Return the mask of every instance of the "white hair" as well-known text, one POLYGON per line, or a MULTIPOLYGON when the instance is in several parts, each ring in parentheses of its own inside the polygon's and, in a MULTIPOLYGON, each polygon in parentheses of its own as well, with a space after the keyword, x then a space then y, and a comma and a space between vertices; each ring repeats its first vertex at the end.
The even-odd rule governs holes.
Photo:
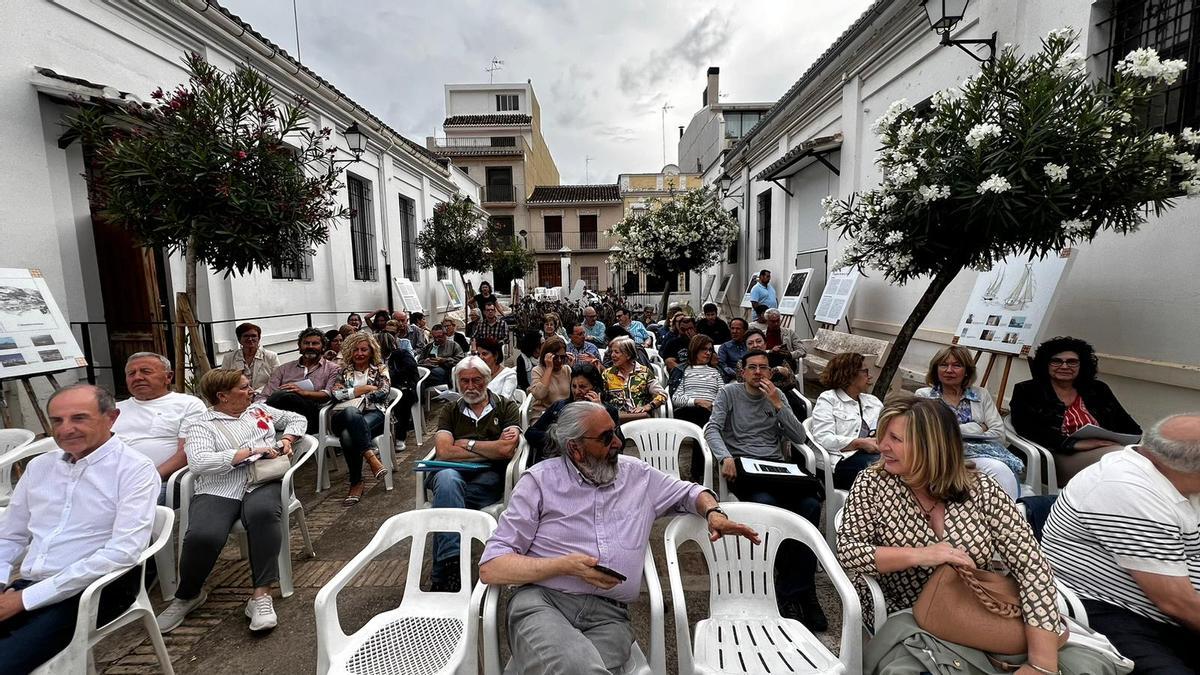
POLYGON ((473 355, 469 355, 458 362, 453 371, 454 382, 457 383, 460 373, 466 370, 473 369, 477 370, 484 378, 485 384, 490 382, 492 373, 490 368, 483 359, 478 356, 473 355))
POLYGON ((1200 439, 1175 439, 1164 436, 1162 432, 1164 426, 1177 419, 1184 418, 1200 418, 1200 412, 1172 415, 1158 422, 1146 432, 1141 443, 1141 447, 1147 450, 1161 461, 1165 465, 1172 469, 1186 473, 1200 473, 1200 439))
POLYGON ((130 363, 138 359, 145 358, 156 358, 161 362, 167 371, 171 371, 172 369, 171 361, 166 357, 160 354, 153 352, 137 352, 128 357, 126 361, 125 368, 127 369, 130 363))
POLYGON ((547 433, 549 443, 547 447, 548 456, 567 455, 567 443, 572 440, 579 440, 587 433, 586 419, 596 411, 606 411, 602 405, 586 401, 580 401, 567 404, 560 413, 557 422, 550 427, 547 433))
POLYGON ((768 308, 764 313, 764 318, 773 316, 781 318, 781 314, 779 310, 775 308, 768 308))

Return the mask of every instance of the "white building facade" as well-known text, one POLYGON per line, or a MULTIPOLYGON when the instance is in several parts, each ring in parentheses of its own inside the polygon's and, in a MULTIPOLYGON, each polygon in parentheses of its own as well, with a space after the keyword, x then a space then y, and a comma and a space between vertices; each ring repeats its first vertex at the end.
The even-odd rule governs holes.
MULTIPOLYGON (((976 72, 979 64, 957 48, 940 46, 919 2, 875 2, 776 103, 755 129, 726 154, 722 172, 734 179, 724 206, 737 209, 743 233, 738 258, 720 271, 735 274, 733 293, 740 298, 750 274, 762 268, 772 269, 778 290, 791 269, 813 267, 815 277, 803 310, 810 317, 829 271, 847 243, 819 226, 824 195, 848 198, 855 192, 873 189, 882 180, 874 161, 879 144, 869 128, 891 102, 903 98, 914 104, 976 72)), ((1200 227, 1200 202, 1181 200, 1175 208, 1126 238, 1106 233, 1080 250, 1041 336, 1072 335, 1090 341, 1100 354, 1100 377, 1112 386, 1120 400, 1144 426, 1171 412, 1200 409, 1200 314, 1194 310, 1200 297, 1200 227)), ((1089 55, 1088 68, 1096 77, 1106 77, 1112 62, 1137 45, 1155 47, 1168 58, 1186 58, 1197 35, 1165 27, 1190 24, 1194 1, 1150 4, 1144 0, 1112 2, 1073 0, 1049 3, 974 1, 951 37, 984 39, 996 31, 998 47, 1009 42, 1025 53, 1038 51, 1041 39, 1054 28, 1073 27, 1081 34, 1080 52, 1089 55)), ((928 284, 923 278, 901 287, 888 284, 880 274, 867 269, 847 318, 852 331, 893 339, 928 284)), ((966 269, 947 289, 919 330, 902 364, 908 377, 923 376, 930 354, 950 341, 978 273, 966 269)), ((1198 110, 1183 103, 1176 109, 1166 106, 1165 128, 1197 127, 1198 110)), ((1192 62, 1177 99, 1195 98, 1200 64, 1192 62)), ((1009 385, 1028 377, 1025 363, 1015 363, 1009 385)), ((810 329, 798 313, 796 328, 805 333, 810 329)))
MULTIPOLYGON (((356 122, 369 139, 360 161, 343 166, 341 201, 356 212, 348 221, 337 222, 305 268, 228 277, 200 271, 197 319, 212 323, 211 346, 217 354, 234 349, 233 320, 251 320, 263 327, 263 345, 283 351, 293 350, 296 333, 309 324, 336 329, 351 311, 403 307, 394 279, 412 279, 426 312, 445 306, 446 296, 433 271, 418 268, 414 239, 435 206, 457 194, 479 202, 479 185, 463 172, 404 137, 215 3, 195 0, 130 4, 119 0, 0 0, 0 12, 6 35, 0 46, 0 116, 6 123, 0 146, 10 159, 0 171, 0 223, 5 244, 0 251, 0 267, 39 267, 80 339, 87 332, 98 382, 111 383, 113 360, 136 344, 166 353, 162 328, 133 323, 171 317, 174 294, 185 289, 182 258, 142 249, 90 216, 80 143, 60 147, 64 120, 83 99, 149 100, 150 91, 187 82, 182 56, 193 51, 225 71, 244 65, 261 71, 278 93, 280 102, 307 98, 312 125, 341 131, 356 122)), ((345 139, 337 132, 331 140, 345 150, 345 139)))

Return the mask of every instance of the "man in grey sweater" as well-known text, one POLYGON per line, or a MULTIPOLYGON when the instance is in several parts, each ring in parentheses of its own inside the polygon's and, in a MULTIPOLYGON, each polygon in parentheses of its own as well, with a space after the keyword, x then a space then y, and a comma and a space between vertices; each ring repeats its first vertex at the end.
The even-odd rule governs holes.
MULTIPOLYGON (((717 392, 709 421, 704 428, 705 439, 720 465, 720 471, 739 500, 766 504, 792 511, 818 526, 821 510, 820 498, 800 490, 792 490, 760 482, 748 483, 737 478, 736 457, 747 456, 770 461, 787 461, 779 447, 785 438, 795 443, 804 443, 805 435, 802 425, 784 400, 784 394, 771 383, 771 369, 767 352, 754 349, 740 358, 744 382, 731 382, 717 392)), ((806 546, 795 540, 788 540, 782 544, 776 560, 776 593, 782 616, 799 620, 812 631, 825 631, 829 625, 817 598, 813 580, 816 566, 815 556, 806 546)))

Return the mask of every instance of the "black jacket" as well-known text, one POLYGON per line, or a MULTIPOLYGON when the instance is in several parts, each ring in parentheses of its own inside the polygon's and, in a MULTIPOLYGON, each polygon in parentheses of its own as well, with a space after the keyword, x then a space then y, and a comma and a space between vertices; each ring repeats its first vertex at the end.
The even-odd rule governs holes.
POLYGON ((731 336, 728 325, 724 320, 717 318, 715 324, 711 325, 704 319, 698 319, 696 323, 697 333, 710 337, 713 341, 715 345, 719 345, 731 339, 731 336))
MULTIPOLYGON (((1058 398, 1049 382, 1030 380, 1015 385, 1010 405, 1012 423, 1018 434, 1056 453, 1069 454, 1075 453, 1074 442, 1062 433, 1062 425, 1067 406, 1058 398)), ((1119 433, 1139 434, 1143 431, 1136 421, 1126 412, 1107 385, 1100 381, 1094 381, 1089 384, 1078 386, 1077 390, 1089 412, 1102 428, 1119 433)))
POLYGON ((407 392, 415 391, 419 375, 417 363, 412 352, 405 349, 396 349, 391 354, 387 362, 392 387, 407 392))

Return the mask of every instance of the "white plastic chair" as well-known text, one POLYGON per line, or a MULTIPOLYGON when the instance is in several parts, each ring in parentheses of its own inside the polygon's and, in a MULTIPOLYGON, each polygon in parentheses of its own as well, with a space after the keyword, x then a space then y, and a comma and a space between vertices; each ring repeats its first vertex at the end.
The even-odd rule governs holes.
POLYGON ((691 439, 699 445, 699 450, 704 458, 704 474, 699 481, 693 476, 693 481, 708 489, 712 489, 712 461, 711 452, 704 438, 702 429, 693 423, 675 419, 646 419, 627 422, 619 427, 626 439, 632 440, 637 447, 640 458, 655 468, 676 478, 680 478, 680 447, 685 439, 691 439))
MULTIPOLYGON (((179 551, 183 533, 181 529, 173 526, 170 539, 167 545, 158 550, 155 556, 156 571, 160 594, 165 601, 173 600, 178 584, 177 550, 179 551)), ((184 476, 189 472, 187 465, 170 474, 167 480, 165 494, 165 507, 171 509, 173 513, 180 506, 176 502, 176 493, 184 476)), ((177 518, 175 522, 182 526, 182 518, 177 518)))
POLYGON ((520 420, 520 424, 522 431, 528 430, 531 422, 531 409, 535 402, 535 398, 520 390, 516 390, 513 395, 520 394, 520 400, 514 399, 519 405, 520 420))
POLYGON ((57 442, 50 436, 36 441, 32 441, 33 433, 23 429, 3 431, 25 432, 11 435, 13 440, 28 437, 25 441, 6 450, 0 457, 0 506, 6 506, 10 500, 14 484, 12 477, 14 471, 18 463, 44 453, 53 451, 58 448, 57 442))
MULTIPOLYGON (((616 672, 620 675, 666 675, 664 608, 661 585, 650 547, 646 547, 643 576, 650 605, 650 633, 649 658, 645 655, 636 641, 631 646, 630 656, 624 665, 616 672)), ((499 588, 489 586, 483 608, 484 675, 517 675, 510 660, 502 672, 499 666, 498 626, 498 606, 499 588)))
MULTIPOLYGON (((322 410, 319 419, 317 463, 317 493, 330 488, 330 462, 334 460, 329 456, 333 448, 340 448, 340 436, 332 432, 332 420, 336 403, 331 403, 322 410)), ((395 455, 392 416, 395 407, 401 399, 401 390, 391 387, 386 405, 383 410, 384 416, 381 433, 374 439, 381 461, 387 470, 384 476, 385 490, 390 491, 394 488, 395 455)))
POLYGON ((1026 467, 1025 486, 1031 488, 1033 494, 1044 494, 1048 495, 1059 494, 1060 490, 1058 483, 1056 466, 1053 454, 1046 448, 1021 436, 1015 431, 1010 417, 1006 415, 1003 419, 1009 445, 1021 454, 1026 467), (1043 480, 1043 464, 1045 468, 1045 475, 1043 480))
POLYGON ((744 538, 727 536, 711 543, 705 519, 691 514, 675 517, 666 528, 665 539, 668 573, 674 611, 679 669, 680 674, 723 672, 766 673, 794 672, 817 673, 860 673, 862 666, 861 611, 857 592, 817 529, 800 516, 779 508, 753 503, 725 504, 729 518, 750 526, 761 536, 762 544, 754 545, 744 538), (842 600, 842 632, 839 653, 836 657, 801 622, 779 616, 774 581, 775 561, 781 542, 792 538, 811 548, 842 600), (694 642, 689 634, 686 602, 677 548, 685 542, 693 542, 700 547, 708 566, 710 583, 710 617, 696 622, 694 642))
POLYGON ((421 393, 425 381, 428 377, 430 373, 429 369, 419 365, 417 369, 419 377, 416 387, 418 394, 411 407, 410 415, 413 422, 415 439, 419 446, 424 440, 425 426, 424 409, 422 406, 421 393))
POLYGON ((3 466, 3 471, 0 471, 0 505, 7 504, 12 493, 13 487, 11 477, 12 464, 8 459, 7 455, 11 452, 18 451, 32 442, 35 436, 34 432, 24 429, 0 429, 0 466, 3 466))
MULTIPOLYGON (((525 469, 530 451, 529 446, 522 433, 517 448, 506 466, 504 481, 504 491, 501 501, 485 507, 480 510, 498 519, 505 509, 517 481, 525 469)), ((416 484, 414 495, 414 509, 420 509, 431 508, 431 496, 425 486, 424 481, 429 472, 414 472, 416 484)), ((422 460, 427 461, 435 459, 436 450, 431 450, 422 460)))
POLYGON ((383 523, 371 541, 317 593, 315 604, 319 674, 383 675, 393 673, 478 673, 477 647, 481 604, 488 587, 481 583, 470 586, 472 561, 469 555, 460 556, 459 573, 464 581, 460 591, 453 593, 421 591, 420 584, 423 562, 422 555, 429 538, 438 533, 458 533, 462 551, 470 551, 473 540, 485 542, 496 528, 496 520, 486 513, 464 509, 411 510, 394 516, 383 523), (412 539, 403 598, 397 608, 376 615, 351 636, 343 632, 337 606, 337 595, 376 558, 406 538, 412 539))
POLYGON ((810 417, 803 422, 803 426, 809 447, 816 455, 817 467, 822 470, 822 477, 826 498, 824 507, 825 511, 826 541, 832 549, 836 544, 836 533, 835 516, 843 506, 848 496, 848 490, 836 489, 833 483, 833 476, 836 465, 842 458, 841 453, 830 452, 814 439, 810 417))
POLYGON ((100 597, 103 589, 134 568, 126 568, 109 573, 91 583, 80 596, 75 630, 71 643, 67 648, 33 671, 33 675, 73 675, 93 671, 92 650, 100 641, 132 623, 140 621, 148 634, 162 673, 173 675, 172 663, 156 621, 154 611, 145 588, 145 562, 169 542, 175 518, 174 512, 168 508, 157 505, 150 544, 139 557, 135 567, 140 568, 138 595, 132 605, 115 619, 102 626, 96 626, 100 597))
MULTIPOLYGON (((295 494, 294 476, 298 469, 317 452, 318 444, 314 437, 305 434, 299 441, 293 453, 291 467, 282 478, 281 495, 282 509, 280 525, 283 535, 278 558, 280 592, 282 597, 290 597, 294 592, 290 546, 291 514, 296 513, 304 544, 303 553, 310 558, 315 556, 305 517, 304 507, 295 494)), ((180 526, 179 549, 182 556, 183 543, 190 520, 190 502, 194 494, 195 475, 189 471, 180 480, 180 526)), ((237 536, 244 556, 246 556, 247 546, 245 542, 246 532, 239 518, 233 525, 230 536, 237 536)))

